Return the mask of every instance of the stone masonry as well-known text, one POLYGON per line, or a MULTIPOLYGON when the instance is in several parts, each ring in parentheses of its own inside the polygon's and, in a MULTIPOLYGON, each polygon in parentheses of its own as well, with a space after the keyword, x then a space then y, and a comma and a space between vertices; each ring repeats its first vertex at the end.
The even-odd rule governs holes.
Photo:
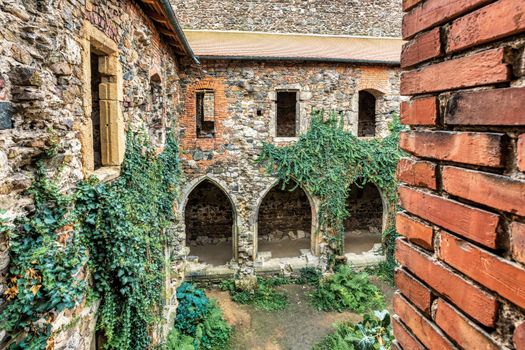
MULTIPOLYGON (((179 136, 185 176, 180 198, 174 206, 178 220, 171 231, 166 257, 173 271, 166 282, 166 321, 154 332, 155 341, 169 328, 176 305, 173 295, 176 286, 183 278, 184 259, 188 253, 184 211, 191 193, 204 180, 219 188, 229 202, 232 217, 218 211, 213 215, 226 218, 224 227, 231 226, 230 240, 233 247, 233 263, 240 275, 253 276, 257 252, 258 214, 262 201, 276 184, 276 179, 266 174, 256 161, 264 141, 286 146, 296 137, 278 137, 276 133, 276 104, 278 91, 294 92, 297 103, 297 136, 308 129, 312 108, 332 110, 344 118, 346 128, 356 134, 358 130, 359 91, 369 91, 376 99, 376 136, 384 136, 393 113, 399 110, 399 68, 394 65, 373 65, 356 62, 348 63, 292 61, 245 61, 225 60, 193 62, 189 51, 169 44, 177 37, 182 43, 181 34, 159 29, 162 20, 152 12, 151 1, 129 0, 72 0, 52 1, 30 0, 0 0, 0 215, 9 222, 32 211, 32 202, 23 192, 30 187, 35 171, 35 160, 51 147, 58 146, 58 155, 44 164, 64 192, 71 191, 77 182, 93 174, 103 181, 110 181, 118 177, 125 150, 125 133, 129 130, 144 130, 160 152, 170 129, 179 136), (204 99, 206 104, 197 123, 197 105, 204 99)), ((222 26, 210 28, 312 33, 398 36, 399 25, 393 1, 372 1, 366 11, 353 2, 341 3, 331 7, 324 3, 311 1, 307 17, 299 1, 247 3, 261 16, 250 24, 246 16, 234 27, 227 19, 215 21, 222 26), (257 27, 264 15, 274 24, 257 27), (274 6, 276 11, 268 18, 265 6, 274 6), (384 7, 392 7, 394 11, 384 11, 384 7)), ((58 315, 54 323, 55 349, 88 349, 92 347, 97 308, 97 303, 78 307, 58 315)), ((290 212, 310 210, 310 228, 306 220, 297 229, 297 236, 310 237, 312 253, 319 255, 322 250, 322 241, 316 231, 318 200, 305 191, 297 208, 289 208, 290 212)), ((0 295, 6 290, 5 273, 10 265, 7 237, 0 237, 0 295)), ((218 3, 208 3, 210 12, 200 12, 221 18, 215 11, 232 14, 238 11, 246 12, 232 1, 232 9, 215 7, 218 3)), ((179 16, 188 24, 194 15, 179 8, 179 16)), ((194 215, 207 214, 213 213, 201 207, 194 215)), ((0 348, 7 336, 0 329, 0 348)), ((208 22, 203 17, 197 21, 206 27, 208 22)))
POLYGON ((398 179, 403 183, 399 188, 400 203, 404 210, 397 215, 397 229, 404 236, 398 239, 396 257, 402 267, 395 273, 398 292, 395 296, 393 324, 398 349, 525 349, 525 169, 524 165, 525 153, 525 3, 521 0, 478 1, 404 0, 403 38, 408 41, 403 50, 402 59, 401 94, 411 96, 411 100, 402 105, 402 121, 412 129, 401 136, 401 147, 412 155, 399 163, 398 179))
POLYGON ((401 37, 400 25, 402 14, 399 0, 373 0, 369 1, 351 0, 222 0, 215 1, 196 0, 170 0, 176 9, 177 15, 183 27, 187 29, 230 30, 254 32, 268 32, 374 36, 401 37))
MULTIPOLYGON (((257 160, 264 142, 284 145, 294 142, 295 138, 276 136, 276 91, 283 89, 297 91, 298 95, 299 133, 305 132, 309 127, 310 113, 313 108, 336 112, 343 116, 347 129, 357 134, 359 90, 373 91, 377 96, 376 135, 383 136, 387 134, 388 122, 399 109, 398 82, 398 69, 394 67, 370 66, 353 64, 308 62, 267 62, 222 60, 212 61, 206 60, 199 66, 186 66, 180 74, 184 99, 182 108, 185 112, 180 121, 179 126, 184 171, 186 179, 182 189, 183 194, 178 205, 180 218, 177 237, 184 237, 183 219, 187 197, 200 181, 207 179, 219 186, 229 197, 234 208, 233 248, 236 253, 234 259, 242 274, 253 275, 253 262, 257 256, 258 222, 258 208, 265 195, 276 185, 276 179, 266 173, 257 160), (216 121, 216 133, 214 138, 197 138, 195 120, 195 92, 199 89, 209 89, 215 91, 216 121)), ((318 256, 322 250, 322 240, 316 232, 315 225, 318 201, 311 197, 313 222, 308 234, 311 238, 311 251, 318 256)))
MULTIPOLYGON (((59 155, 45 165, 59 183, 62 190, 67 191, 78 181, 93 173, 89 165, 93 150, 86 146, 90 133, 90 114, 92 107, 89 67, 90 47, 100 53, 108 52, 108 62, 114 69, 108 79, 108 103, 113 104, 112 125, 122 133, 128 128, 149 130, 157 145, 161 148, 167 126, 174 125, 179 114, 178 106, 180 93, 177 56, 161 37, 153 23, 136 2, 118 0, 102 1, 98 0, 39 1, 0 0, 0 209, 8 211, 2 216, 10 220, 31 210, 31 200, 22 194, 31 184, 34 171, 34 160, 47 149, 57 142, 60 147, 59 155)), ((55 349, 90 349, 96 316, 96 304, 87 309, 81 307, 58 315, 55 325, 55 349)), ((118 159, 123 156, 124 143, 113 143, 109 152, 118 155, 113 166, 104 167, 95 172, 102 180, 118 176, 118 159)), ((5 290, 4 273, 10 264, 6 237, 0 237, 0 296, 5 290)), ((0 349, 5 335, 0 329, 0 349)))

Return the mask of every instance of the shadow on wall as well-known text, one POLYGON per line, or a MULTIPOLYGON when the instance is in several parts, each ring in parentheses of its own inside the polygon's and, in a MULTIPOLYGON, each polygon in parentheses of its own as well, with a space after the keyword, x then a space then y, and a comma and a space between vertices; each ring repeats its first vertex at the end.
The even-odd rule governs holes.
POLYGON ((308 197, 302 188, 293 183, 289 183, 285 189, 282 189, 282 184, 280 183, 274 186, 266 195, 263 199, 259 208, 258 217, 258 250, 267 255, 271 254, 271 258, 275 258, 296 257, 301 255, 301 249, 305 249, 309 250, 311 245, 310 241, 312 221, 312 209, 308 197))
POLYGON ((381 195, 377 187, 371 183, 367 183, 364 187, 359 187, 355 183, 351 186, 349 196, 347 202, 347 208, 349 212, 349 217, 344 221, 345 234, 344 241, 345 253, 360 253, 368 251, 373 248, 374 244, 381 243, 382 236, 383 216, 383 203, 381 195))
POLYGON ((196 186, 189 195, 185 208, 186 243, 190 250, 190 255, 198 257, 199 262, 203 262, 213 265, 223 265, 229 262, 232 258, 232 247, 234 228, 234 212, 232 204, 227 195, 216 185, 208 180, 204 180, 196 186))

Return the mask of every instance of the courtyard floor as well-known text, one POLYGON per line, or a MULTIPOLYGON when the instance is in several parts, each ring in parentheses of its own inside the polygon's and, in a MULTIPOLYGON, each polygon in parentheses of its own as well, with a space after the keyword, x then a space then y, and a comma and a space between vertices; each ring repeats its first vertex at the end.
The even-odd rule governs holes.
MULTIPOLYGON (((258 242, 258 248, 259 252, 271 252, 271 258, 289 258, 301 256, 301 250, 309 249, 311 245, 311 241, 309 237, 293 240, 278 240, 270 241, 262 240, 258 242)), ((225 243, 212 244, 200 246, 191 246, 189 255, 198 257, 200 262, 215 266, 226 265, 232 258, 232 246, 231 242, 223 242, 225 243)), ((378 234, 373 234, 365 230, 348 231, 345 235, 345 253, 351 253, 358 254, 370 251, 376 244, 381 242, 381 238, 378 234)))
MULTIPOLYGON (((286 285, 277 288, 288 294, 289 304, 285 310, 279 311, 260 311, 249 305, 238 305, 231 300, 228 292, 213 290, 205 291, 209 297, 217 300, 219 305, 223 311, 226 321, 234 327, 234 332, 231 345, 231 350, 308 350, 324 337, 333 331, 333 324, 349 320, 355 322, 361 321, 361 315, 349 312, 342 313, 318 311, 311 305, 308 294, 312 291, 312 287, 303 285, 286 285)), ((394 288, 372 276, 372 281, 382 290, 387 301, 387 307, 391 312, 391 304, 394 288)))

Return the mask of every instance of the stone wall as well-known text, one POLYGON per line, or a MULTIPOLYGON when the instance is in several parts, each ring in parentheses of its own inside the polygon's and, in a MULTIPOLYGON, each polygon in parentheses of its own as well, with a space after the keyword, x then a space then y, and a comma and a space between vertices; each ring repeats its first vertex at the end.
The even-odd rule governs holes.
POLYGON ((258 239, 263 240, 268 240, 291 239, 309 237, 311 233, 312 212, 308 197, 304 191, 299 187, 293 188, 296 184, 292 184, 283 190, 280 184, 278 184, 268 192, 262 200, 258 213, 258 239))
POLYGON ((345 231, 350 231, 358 229, 365 230, 369 230, 373 233, 379 234, 381 232, 383 223, 383 202, 379 190, 372 184, 368 184, 361 188, 354 184, 351 187, 349 197, 347 203, 347 209, 349 213, 349 217, 344 222, 345 231))
MULTIPOLYGON (((333 110, 344 115, 347 128, 357 134, 358 104, 358 91, 368 89, 379 93, 377 123, 377 135, 387 135, 387 122, 391 120, 391 112, 397 112, 399 107, 398 84, 398 68, 378 67, 330 63, 232 61, 204 61, 201 67, 182 68, 181 81, 185 96, 182 108, 185 112, 179 123, 184 172, 186 177, 179 208, 183 208, 188 195, 198 182, 205 178, 217 184, 230 198, 235 208, 235 238, 233 244, 236 249, 241 273, 253 274, 253 259, 256 253, 254 241, 257 236, 258 209, 262 200, 275 184, 276 179, 266 174, 264 169, 256 162, 264 142, 284 145, 293 142, 294 138, 276 137, 275 128, 276 102, 276 91, 281 89, 298 91, 299 97, 299 134, 308 129, 312 107, 333 110), (195 93, 198 89, 210 89, 215 91, 215 122, 216 136, 212 138, 196 138, 195 93)), ((182 237, 184 232, 184 220, 182 211, 178 211, 180 225, 176 230, 182 237)), ((319 238, 312 234, 312 250, 319 254, 319 238)), ((312 219, 315 225, 318 201, 314 198, 312 219)))
POLYGON ((186 240, 190 245, 196 245, 213 244, 230 241, 232 237, 233 219, 233 210, 229 198, 219 188, 209 181, 204 181, 197 186, 191 193, 186 204, 185 209, 186 240))
POLYGON ((442 349, 525 349, 525 201, 525 54, 525 4, 522 0, 472 1, 404 0, 403 37, 410 41, 405 45, 402 56, 401 94, 413 96, 411 100, 402 106, 402 121, 413 129, 401 135, 401 148, 413 155, 400 162, 398 171, 400 203, 404 210, 397 215, 397 227, 403 238, 398 239, 396 258, 402 266, 395 274, 399 292, 395 295, 393 325, 399 349, 425 348, 442 349))
POLYGON ((217 1, 195 0, 170 0, 184 29, 229 30, 270 32, 348 35, 382 36, 399 37, 401 33, 400 26, 402 14, 401 9, 401 0, 369 0, 365 1, 351 0, 253 0, 221 0, 217 1))
MULTIPOLYGON (((63 191, 68 191, 89 173, 86 160, 92 150, 86 149, 86 125, 90 124, 91 99, 88 67, 90 39, 94 35, 115 52, 117 97, 115 102, 122 132, 125 124, 137 129, 150 125, 155 125, 152 135, 159 135, 157 144, 161 147, 166 127, 175 123, 178 113, 179 88, 176 58, 171 49, 163 43, 153 24, 134 2, 118 0, 66 1, 0 0, 0 209, 8 211, 1 215, 11 221, 31 210, 31 200, 23 193, 31 184, 35 169, 34 160, 57 142, 59 147, 58 155, 46 163, 50 176, 54 176, 63 191), (152 88, 152 79, 160 88, 152 88), (157 96, 150 94, 154 90, 157 96)), ((81 306, 76 310, 59 315, 57 329, 67 329, 67 336, 56 335, 55 348, 89 349, 96 307, 84 310, 81 306)), ((6 237, 0 237, 0 296, 6 288, 5 273, 8 267, 9 259, 6 237)), ((0 333, 0 348, 6 334, 0 333)), ((123 148, 118 144, 117 151, 123 154, 123 148)), ((118 177, 118 167, 114 171, 118 177)))

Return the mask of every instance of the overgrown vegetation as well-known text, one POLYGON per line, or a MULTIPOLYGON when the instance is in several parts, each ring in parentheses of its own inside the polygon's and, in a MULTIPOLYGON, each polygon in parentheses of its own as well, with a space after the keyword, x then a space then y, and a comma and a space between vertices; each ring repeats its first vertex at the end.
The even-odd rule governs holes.
POLYGON ((348 266, 344 265, 340 265, 334 274, 329 274, 325 276, 320 280, 316 290, 312 295, 312 303, 319 309, 325 311, 336 311, 340 312, 346 310, 361 313, 377 309, 381 309, 385 307, 384 297, 378 288, 369 281, 368 274, 364 272, 360 273, 355 272, 348 266))
POLYGON ((258 309, 268 311, 282 310, 286 308, 288 304, 288 299, 286 294, 275 289, 276 286, 288 283, 289 279, 281 278, 271 279, 265 279, 258 277, 255 289, 251 290, 244 290, 236 288, 234 280, 227 280, 221 283, 221 289, 229 291, 231 298, 235 303, 253 305, 258 309))
POLYGON ((313 350, 386 350, 391 348, 391 344, 394 338, 390 322, 390 317, 387 311, 376 311, 372 314, 365 314, 363 321, 356 324, 350 322, 338 324, 335 332, 329 335, 313 348, 313 350))
MULTIPOLYGON (((323 233, 333 253, 328 252, 329 263, 332 267, 336 261, 336 256, 343 253, 344 221, 349 214, 346 206, 350 185, 356 183, 359 187, 372 182, 385 194, 391 208, 396 204, 396 186, 395 173, 397 164, 402 152, 399 147, 399 135, 402 127, 397 116, 390 126, 390 133, 388 137, 362 140, 344 130, 342 117, 334 113, 326 117, 324 111, 313 111, 310 130, 300 136, 299 140, 293 144, 285 147, 280 147, 270 144, 264 145, 259 161, 266 165, 268 172, 276 175, 283 183, 283 188, 293 181, 305 188, 320 199, 319 218, 319 231, 323 233)), ((391 236, 384 239, 388 261, 388 267, 392 274, 395 262, 387 246, 396 234, 392 226, 384 233, 391 236)), ((394 220, 389 220, 393 226, 394 220)))
POLYGON ((92 180, 79 185, 77 193, 77 210, 81 216, 81 234, 90 252, 89 264, 93 275, 95 291, 101 299, 100 314, 98 326, 104 333, 107 339, 106 348, 124 350, 146 349, 150 344, 150 336, 153 324, 158 321, 163 302, 163 285, 165 269, 163 242, 165 244, 165 230, 174 218, 172 206, 176 198, 180 171, 178 146, 174 139, 170 137, 162 154, 157 157, 147 141, 138 135, 128 134, 125 162, 122 167, 121 176, 111 184, 98 183, 92 180))
POLYGON ((203 290, 195 288, 192 284, 184 282, 177 290, 177 299, 179 303, 176 317, 175 326, 168 338, 167 345, 168 350, 227 350, 231 333, 231 328, 224 319, 221 311, 214 301, 210 301, 205 294, 203 290))
POLYGON ((72 309, 80 303, 86 293, 85 275, 87 262, 93 275, 93 287, 101 302, 98 328, 103 331, 107 339, 106 349, 147 349, 151 342, 150 333, 163 305, 162 298, 165 266, 163 244, 165 229, 173 218, 172 204, 175 198, 180 174, 178 147, 173 137, 169 138, 164 152, 157 157, 145 138, 129 133, 125 159, 119 179, 109 184, 103 184, 91 179, 78 185, 76 192, 71 195, 62 194, 51 180, 47 178, 42 162, 29 193, 35 200, 35 209, 29 216, 19 218, 11 228, 3 227, 10 239, 11 257, 9 276, 8 305, 1 315, 0 326, 11 335, 11 349, 43 349, 52 336, 51 327, 54 315, 66 309, 72 309))
POLYGON ((43 165, 39 162, 35 181, 28 192, 34 199, 34 210, 30 215, 19 217, 12 227, 4 225, 0 227, 0 233, 8 234, 10 241, 10 266, 8 278, 9 287, 5 294, 8 303, 0 316, 0 329, 5 330, 12 339, 7 343, 11 349, 45 349, 51 334, 51 323, 54 318, 52 312, 57 313, 72 308, 82 300, 86 285, 81 276, 87 257, 87 251, 78 234, 78 222, 74 207, 74 197, 60 193, 56 185, 46 177, 43 165))
POLYGON ((226 280, 221 283, 220 288, 229 292, 233 301, 240 304, 253 305, 258 309, 268 311, 284 310, 288 305, 288 299, 286 293, 278 291, 274 288, 276 287, 288 284, 296 284, 317 286, 321 277, 321 273, 319 269, 312 267, 304 267, 299 270, 299 274, 296 276, 285 277, 285 276, 257 277, 257 287, 253 290, 246 290, 237 288, 234 280, 226 280))

